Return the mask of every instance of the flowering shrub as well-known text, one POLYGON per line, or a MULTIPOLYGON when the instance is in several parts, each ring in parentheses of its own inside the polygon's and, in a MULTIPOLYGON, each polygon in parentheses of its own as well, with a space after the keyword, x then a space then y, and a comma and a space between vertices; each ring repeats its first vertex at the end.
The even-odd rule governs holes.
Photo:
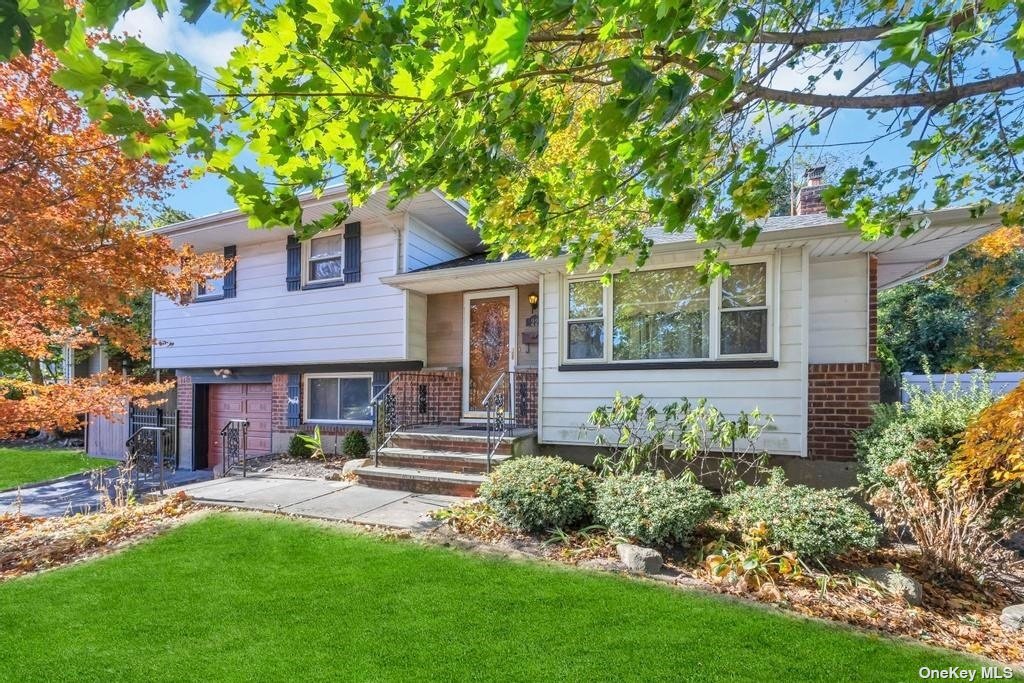
POLYGON ((687 541, 694 529, 709 518, 716 508, 715 499, 712 493, 688 477, 667 479, 661 474, 648 472, 639 474, 607 477, 598 482, 594 509, 595 519, 613 533, 634 539, 645 545, 687 541))
POLYGON ((795 552, 803 558, 828 558, 855 548, 871 548, 876 547, 879 529, 866 510, 850 499, 846 492, 836 489, 815 489, 802 485, 787 485, 782 469, 774 469, 766 485, 743 487, 723 498, 728 520, 737 530, 745 531, 763 523, 768 526, 767 540, 772 547, 795 552))
POLYGON ((594 474, 585 468, 557 457, 535 457, 529 456, 510 459, 497 468, 480 487, 479 495, 503 523, 517 530, 532 531, 565 527, 581 521, 588 513, 593 496, 594 474))

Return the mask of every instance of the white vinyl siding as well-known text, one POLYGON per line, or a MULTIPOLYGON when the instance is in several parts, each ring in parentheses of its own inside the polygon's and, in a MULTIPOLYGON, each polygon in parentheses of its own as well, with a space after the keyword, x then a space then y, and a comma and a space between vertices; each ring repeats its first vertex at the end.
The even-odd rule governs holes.
MULTIPOLYGON (((696 399, 705 397, 728 415, 757 408, 775 418, 775 426, 762 437, 761 446, 772 453, 800 455, 803 451, 806 404, 804 396, 805 364, 802 351, 803 329, 803 259, 801 249, 791 249, 775 254, 769 274, 769 289, 778 295, 773 297, 769 345, 779 366, 775 368, 732 368, 631 370, 560 371, 566 323, 563 307, 566 277, 556 273, 545 278, 541 301, 543 308, 543 375, 541 403, 541 443, 592 445, 594 434, 580 433, 591 411, 599 405, 608 404, 617 390, 627 395, 642 394, 658 404, 684 398, 696 399)), ((675 255, 654 255, 648 264, 653 268, 693 264, 693 254, 688 257, 675 255)))
POLYGON ((406 262, 406 270, 411 271, 449 261, 468 255, 466 251, 445 238, 436 231, 411 215, 407 215, 406 224, 406 244, 405 248, 406 262))
POLYGON ((866 254, 836 259, 812 259, 810 263, 810 315, 809 362, 814 363, 867 362, 868 330, 869 261, 866 254))
POLYGON ((181 307, 162 297, 154 297, 154 335, 161 342, 153 350, 154 368, 212 368, 315 363, 337 363, 407 359, 407 293, 379 282, 379 278, 395 272, 395 232, 380 221, 363 221, 361 239, 361 281, 336 287, 287 292, 286 287, 286 243, 283 236, 255 244, 239 244, 237 251, 237 297, 181 307))

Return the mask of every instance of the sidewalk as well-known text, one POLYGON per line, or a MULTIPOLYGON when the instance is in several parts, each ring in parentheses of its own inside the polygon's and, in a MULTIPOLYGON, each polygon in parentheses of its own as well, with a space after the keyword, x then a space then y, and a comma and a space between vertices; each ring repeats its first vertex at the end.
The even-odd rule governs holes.
POLYGON ((370 488, 349 482, 251 475, 246 477, 233 476, 184 486, 169 492, 183 491, 201 503, 213 505, 283 513, 315 518, 384 526, 421 531, 436 528, 441 523, 431 518, 429 513, 466 499, 457 497, 370 488))

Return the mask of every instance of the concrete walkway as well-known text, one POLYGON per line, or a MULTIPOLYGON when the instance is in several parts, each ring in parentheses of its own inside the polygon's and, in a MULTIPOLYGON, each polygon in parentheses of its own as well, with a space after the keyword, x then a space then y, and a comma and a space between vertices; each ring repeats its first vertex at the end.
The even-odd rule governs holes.
POLYGON ((315 518, 384 526, 421 531, 436 528, 441 523, 431 518, 429 513, 466 499, 456 497, 369 488, 349 482, 252 475, 244 478, 235 476, 184 486, 179 489, 200 502, 213 505, 286 513, 315 518))
MULTIPOLYGON (((85 473, 54 481, 26 486, 20 489, 0 493, 0 514, 7 512, 20 512, 26 515, 38 517, 52 517, 98 510, 102 503, 102 497, 95 487, 91 473, 85 473)), ((165 488, 169 488, 212 476, 209 472, 178 470, 166 475, 165 488)), ((106 480, 112 482, 117 476, 117 468, 111 468, 105 472, 106 480)), ((158 485, 147 482, 140 485, 140 493, 156 489, 158 485)), ((109 494, 113 495, 113 487, 111 483, 109 494)))

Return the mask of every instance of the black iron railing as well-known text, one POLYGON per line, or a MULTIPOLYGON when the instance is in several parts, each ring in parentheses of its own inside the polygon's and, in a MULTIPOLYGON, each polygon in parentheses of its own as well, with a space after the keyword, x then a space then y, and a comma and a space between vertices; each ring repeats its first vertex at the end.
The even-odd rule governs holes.
POLYGON ((143 427, 163 427, 162 437, 162 450, 165 457, 177 457, 178 451, 178 415, 176 410, 165 410, 161 407, 155 407, 141 408, 133 403, 129 404, 128 419, 129 433, 133 434, 143 427))
POLYGON ((451 372, 417 372, 400 372, 393 375, 388 383, 374 394, 371 400, 374 438, 374 466, 378 464, 380 450, 386 446, 396 432, 418 425, 459 425, 462 415, 462 383, 460 374, 451 372))
POLYGON ((240 464, 242 468, 243 477, 247 476, 247 460, 246 455, 248 420, 241 418, 234 418, 228 420, 220 431, 222 452, 222 474, 226 475, 229 471, 240 464))
POLYGON ((174 454, 164 451, 166 427, 144 426, 134 431, 125 443, 125 461, 122 466, 130 475, 133 488, 137 490, 141 480, 158 482, 161 495, 165 487, 165 472, 173 473, 176 467, 177 458, 174 454))
POLYGON ((500 375, 485 396, 483 403, 486 413, 487 445, 487 454, 486 469, 490 471, 492 459, 505 437, 519 428, 530 428, 536 425, 537 396, 536 373, 509 371, 500 375))

